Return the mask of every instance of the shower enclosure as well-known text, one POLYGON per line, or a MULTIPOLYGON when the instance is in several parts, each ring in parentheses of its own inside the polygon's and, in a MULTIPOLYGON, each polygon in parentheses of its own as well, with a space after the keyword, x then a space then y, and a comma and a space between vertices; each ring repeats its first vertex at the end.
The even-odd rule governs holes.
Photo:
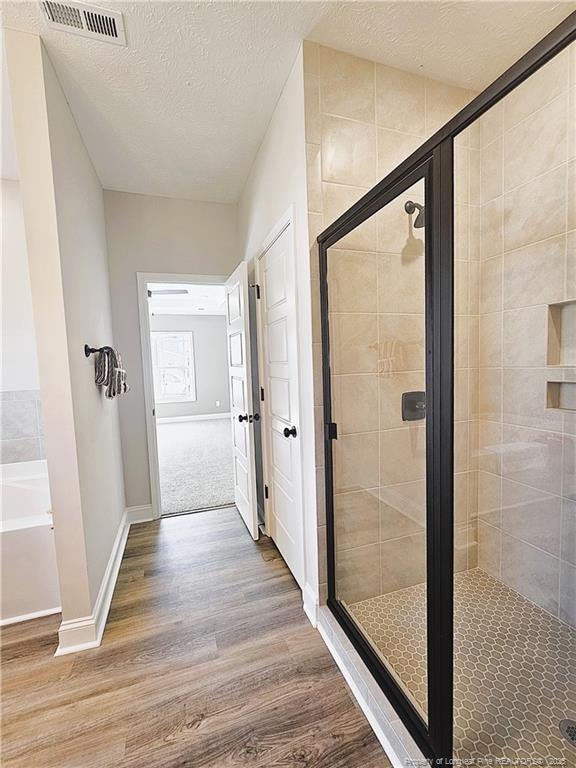
POLYGON ((576 272, 576 13, 559 26, 319 236, 325 440, 328 570, 328 605, 427 758, 538 759, 576 764, 576 272))

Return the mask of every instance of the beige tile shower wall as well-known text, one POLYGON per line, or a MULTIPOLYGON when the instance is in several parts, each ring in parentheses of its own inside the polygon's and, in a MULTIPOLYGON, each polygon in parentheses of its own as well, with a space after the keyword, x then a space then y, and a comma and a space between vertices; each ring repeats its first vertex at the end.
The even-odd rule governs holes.
MULTIPOLYGON (((570 46, 480 119, 481 138, 480 311, 479 442, 478 446, 479 566, 565 622, 576 624, 576 412, 547 407, 547 381, 576 381, 576 354, 566 346, 565 365, 552 366, 548 354, 549 305, 576 299, 576 44, 570 46)), ((575 332, 576 322, 569 306, 565 313, 564 336, 575 332)))
MULTIPOLYGON (((335 445, 335 502, 337 525, 337 572, 341 598, 351 602, 424 581, 424 458, 425 428, 423 420, 409 426, 400 419, 400 393, 424 388, 423 256, 401 257, 407 239, 409 219, 402 206, 408 196, 424 203, 423 189, 411 192, 346 237, 330 254, 330 290, 333 405, 340 435, 335 445)), ((311 256, 318 480, 323 481, 322 400, 318 261, 314 238, 469 101, 473 93, 306 42, 304 51, 309 220, 311 256)), ((461 191, 457 209, 458 257, 457 384, 460 395, 457 430, 457 568, 476 565, 476 474, 470 458, 477 453, 470 419, 476 418, 478 297, 477 292, 478 255, 474 248, 479 209, 479 134, 468 130, 456 147, 456 162, 461 191)), ((323 483, 319 483, 321 581, 325 595, 325 529, 323 483)), ((417 229, 410 234, 421 239, 425 231, 417 229)))

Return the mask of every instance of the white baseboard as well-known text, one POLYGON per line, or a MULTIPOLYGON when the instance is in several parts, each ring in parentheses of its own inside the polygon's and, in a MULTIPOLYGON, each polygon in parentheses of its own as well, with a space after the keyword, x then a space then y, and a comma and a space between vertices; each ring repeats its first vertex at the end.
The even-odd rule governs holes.
POLYGON ((397 752, 384 732, 362 692, 361 692, 354 679, 350 673, 344 660, 340 655, 336 647, 323 626, 321 622, 318 621, 317 628, 322 638, 330 653, 335 661, 372 729, 377 738, 394 768, 405 768, 406 765, 404 760, 397 752))
POLYGON ((101 642, 101 636, 99 639, 96 625, 96 621, 94 615, 82 619, 62 621, 58 633, 59 643, 54 655, 59 656, 98 647, 101 642))
POLYGON ((155 519, 151 505, 141 505, 139 506, 134 506, 126 508, 126 516, 128 524, 131 525, 136 523, 147 522, 151 521, 155 519))
POLYGON ((53 608, 41 610, 23 615, 5 618, 0 620, 0 626, 6 626, 34 619, 56 614, 61 613, 61 607, 59 606, 53 608))
POLYGON ((103 635, 127 539, 130 526, 127 510, 125 509, 108 562, 92 614, 89 616, 77 619, 62 621, 59 631, 59 645, 54 655, 58 656, 76 652, 99 646, 103 635))
POLYGON ((310 622, 314 628, 317 628, 318 622, 318 598, 313 588, 307 583, 304 588, 303 593, 303 608, 310 622))
MULTIPOLYGON (((55 654, 59 656, 97 647, 100 645, 111 603, 130 527, 133 524, 155 520, 151 504, 126 508, 108 562, 92 615, 76 619, 62 621, 59 630, 59 644, 55 654)), ((62 609, 58 606, 53 608, 0 620, 0 626, 5 626, 60 613, 62 609)))
POLYGON ((107 619, 131 524, 154 520, 152 505, 141 505, 126 508, 118 531, 102 581, 92 615, 86 617, 62 622, 59 631, 59 645, 54 655, 58 656, 98 647, 101 642, 107 619))
POLYGON ((183 416, 165 417, 157 417, 156 420, 157 424, 185 422, 209 420, 222 419, 231 419, 231 412, 224 413, 218 412, 219 413, 183 416))

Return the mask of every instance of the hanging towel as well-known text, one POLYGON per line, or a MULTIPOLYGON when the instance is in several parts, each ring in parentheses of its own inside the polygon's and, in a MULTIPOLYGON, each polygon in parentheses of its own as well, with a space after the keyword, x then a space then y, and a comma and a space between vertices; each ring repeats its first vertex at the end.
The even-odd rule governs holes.
POLYGON ((105 396, 110 399, 129 391, 130 387, 127 383, 125 369, 123 369, 120 354, 111 347, 105 346, 100 349, 95 359, 95 383, 99 386, 105 386, 105 396))

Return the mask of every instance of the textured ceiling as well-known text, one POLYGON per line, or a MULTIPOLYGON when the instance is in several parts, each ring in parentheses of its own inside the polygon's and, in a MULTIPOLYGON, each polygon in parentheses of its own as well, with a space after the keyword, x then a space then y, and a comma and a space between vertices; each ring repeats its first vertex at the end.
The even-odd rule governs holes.
POLYGON ((356 2, 340 3, 320 21, 309 37, 315 41, 359 56, 479 92, 489 84, 572 12, 576 9, 576 2, 533 2, 521 0, 472 0, 441 1, 383 0, 379 2, 356 2))
POLYGON ((2 2, 3 26, 35 32, 42 35, 104 188, 173 197, 230 202, 238 198, 302 39, 309 37, 321 43, 401 68, 479 90, 574 9, 575 3, 539 2, 208 2, 118 2, 102 0, 96 4, 124 12, 128 46, 123 48, 47 28, 36 2, 2 2))
POLYGON ((302 39, 316 23, 321 9, 316 3, 140 2, 131 3, 96 0, 95 4, 123 12, 128 46, 124 48, 51 29, 45 24, 38 4, 29 2, 3 3, 4 26, 41 34, 104 188, 164 196, 228 202, 238 198, 302 39))

